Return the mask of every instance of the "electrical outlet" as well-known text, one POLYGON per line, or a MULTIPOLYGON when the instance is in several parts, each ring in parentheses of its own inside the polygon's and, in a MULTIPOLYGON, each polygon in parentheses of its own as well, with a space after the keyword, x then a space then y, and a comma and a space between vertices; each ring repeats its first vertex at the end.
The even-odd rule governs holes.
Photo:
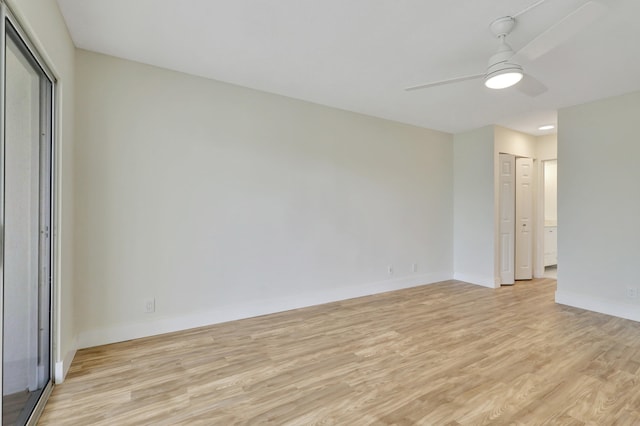
POLYGON ((144 300, 144 313, 154 313, 155 311, 155 298, 149 298, 144 300))
POLYGON ((637 299, 638 297, 638 289, 637 287, 629 286, 626 289, 626 297, 629 299, 637 299))
POLYGON ((418 271, 418 265, 417 263, 413 263, 412 266, 412 272, 415 273, 418 271))
POLYGON ((395 273, 394 272, 393 265, 389 265, 388 268, 388 275, 391 276, 395 273))

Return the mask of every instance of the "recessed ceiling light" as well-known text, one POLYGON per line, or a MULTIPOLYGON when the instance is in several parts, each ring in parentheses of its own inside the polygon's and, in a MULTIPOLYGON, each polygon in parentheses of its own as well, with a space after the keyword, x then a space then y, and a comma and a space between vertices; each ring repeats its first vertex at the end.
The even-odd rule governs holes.
POLYGON ((554 129, 556 127, 553 125, 544 125, 539 127, 539 131, 540 129, 541 131, 554 129))

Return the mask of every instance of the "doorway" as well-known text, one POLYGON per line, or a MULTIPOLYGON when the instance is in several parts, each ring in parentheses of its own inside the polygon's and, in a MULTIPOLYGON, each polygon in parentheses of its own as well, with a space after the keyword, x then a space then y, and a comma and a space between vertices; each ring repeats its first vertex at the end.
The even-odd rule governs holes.
POLYGON ((516 280, 529 280, 533 278, 533 243, 534 239, 533 202, 533 159, 525 157, 517 157, 511 154, 499 153, 499 247, 500 279, 501 285, 514 285, 516 280))
POLYGON ((0 237, 1 250, 2 324, 2 403, 2 425, 20 425, 34 424, 52 388, 52 347, 51 343, 52 293, 52 203, 53 79, 4 3, 2 3, 2 39, 0 56, 4 59, 0 68, 2 86, 1 143, 2 160, 0 164, 0 225, 3 231, 0 237))
POLYGON ((558 230, 557 225, 557 160, 548 160, 543 162, 543 176, 544 232, 544 237, 543 241, 544 249, 544 278, 550 278, 557 279, 557 234, 558 230))

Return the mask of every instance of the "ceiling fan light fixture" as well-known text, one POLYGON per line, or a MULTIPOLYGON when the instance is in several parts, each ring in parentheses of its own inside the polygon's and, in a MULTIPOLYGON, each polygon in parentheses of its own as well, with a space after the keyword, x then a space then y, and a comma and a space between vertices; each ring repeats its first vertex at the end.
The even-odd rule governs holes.
POLYGON ((523 71, 521 65, 505 63, 500 68, 487 73, 485 77, 485 86, 491 89, 504 89, 513 86, 522 80, 523 76, 523 71))

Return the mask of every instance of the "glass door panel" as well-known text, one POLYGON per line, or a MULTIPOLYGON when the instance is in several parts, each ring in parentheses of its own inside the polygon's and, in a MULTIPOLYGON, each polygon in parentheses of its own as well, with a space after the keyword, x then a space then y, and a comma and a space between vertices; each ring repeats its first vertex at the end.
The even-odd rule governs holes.
POLYGON ((51 176, 50 172, 51 138, 51 96, 52 84, 7 19, 6 25, 4 106, 5 104, 3 170, 4 210, 2 226, 4 230, 3 266, 2 425, 26 425, 51 378, 50 337, 51 276, 50 271, 51 246, 50 237, 51 213, 51 176))

